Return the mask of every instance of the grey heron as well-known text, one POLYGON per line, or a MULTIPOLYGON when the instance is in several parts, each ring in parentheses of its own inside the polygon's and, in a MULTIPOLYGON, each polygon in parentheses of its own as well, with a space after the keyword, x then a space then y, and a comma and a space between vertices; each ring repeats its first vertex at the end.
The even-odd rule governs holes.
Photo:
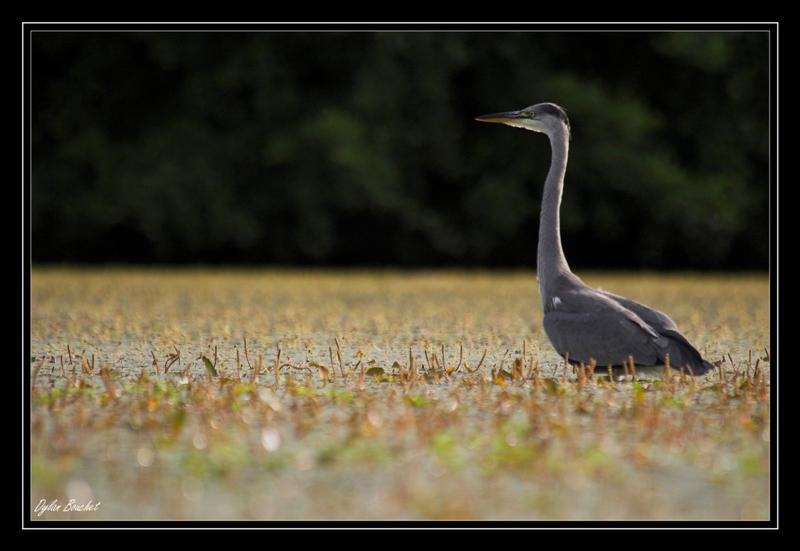
POLYGON ((544 312, 543 329, 557 352, 573 364, 595 361, 598 366, 620 367, 628 364, 631 357, 636 366, 663 366, 668 355, 670 366, 676 369, 686 368, 692 375, 701 375, 714 368, 680 332, 672 319, 662 312, 621 296, 590 287, 571 271, 561 245, 559 212, 568 157, 570 130, 568 117, 562 108, 552 103, 540 103, 520 110, 480 116, 475 120, 502 124, 545 134, 549 138, 551 146, 551 163, 544 187, 541 206, 537 254, 537 278, 544 312))

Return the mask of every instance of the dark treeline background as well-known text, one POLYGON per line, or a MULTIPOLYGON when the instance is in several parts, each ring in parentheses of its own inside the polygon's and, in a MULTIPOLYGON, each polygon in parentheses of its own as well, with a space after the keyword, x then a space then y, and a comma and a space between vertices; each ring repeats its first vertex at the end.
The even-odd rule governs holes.
POLYGON ((549 144, 543 135, 473 121, 473 116, 553 100, 570 113, 573 135, 562 212, 562 238, 573 268, 716 269, 766 269, 768 264, 768 36, 764 33, 34 33, 32 43, 32 251, 34 262, 64 262, 535 267, 539 201, 549 162, 549 144))

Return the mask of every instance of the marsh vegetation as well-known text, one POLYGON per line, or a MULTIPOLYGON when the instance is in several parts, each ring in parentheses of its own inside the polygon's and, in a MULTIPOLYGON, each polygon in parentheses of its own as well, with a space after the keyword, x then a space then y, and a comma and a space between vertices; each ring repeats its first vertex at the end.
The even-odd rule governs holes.
POLYGON ((566 367, 544 336, 535 274, 483 272, 112 270, 35 269, 32 275, 31 334, 31 503, 52 499, 102 502, 95 512, 42 514, 44 519, 387 519, 765 519, 769 516, 770 372, 768 281, 766 275, 719 276, 624 274, 580 274, 589 283, 666 310, 718 370, 698 379, 673 371, 608 379, 600 369, 566 367))

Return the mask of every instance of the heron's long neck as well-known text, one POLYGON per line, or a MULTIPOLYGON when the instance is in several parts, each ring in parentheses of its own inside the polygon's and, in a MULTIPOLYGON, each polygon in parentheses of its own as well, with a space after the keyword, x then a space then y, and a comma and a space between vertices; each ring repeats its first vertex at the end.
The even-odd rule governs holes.
POLYGON ((562 249, 560 234, 560 223, 559 212, 564 182, 568 153, 568 130, 565 126, 550 135, 552 153, 551 164, 545 183, 541 207, 537 259, 537 275, 540 287, 544 289, 560 275, 564 273, 571 273, 562 249))

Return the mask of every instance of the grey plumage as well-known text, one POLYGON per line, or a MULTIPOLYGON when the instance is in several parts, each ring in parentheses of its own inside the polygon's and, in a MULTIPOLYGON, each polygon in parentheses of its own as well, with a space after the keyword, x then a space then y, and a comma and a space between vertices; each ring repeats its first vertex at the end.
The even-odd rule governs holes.
POLYGON ((555 349, 572 363, 595 361, 598 366, 621 366, 632 357, 636 366, 663 366, 668 355, 670 366, 676 369, 687 368, 693 375, 701 375, 714 368, 679 331, 675 323, 664 313, 626 298, 589 287, 569 269, 561 244, 559 212, 568 156, 570 128, 568 118, 563 109, 553 103, 541 103, 521 110, 478 117, 480 121, 497 122, 546 134, 550 140, 552 153, 551 164, 545 183, 542 199, 537 256, 537 276, 544 313, 544 329, 555 349))
POLYGON ((570 125, 569 119, 564 109, 557 105, 552 103, 542 103, 532 107, 536 113, 544 114, 548 114, 558 118, 566 124, 569 129, 570 125))

